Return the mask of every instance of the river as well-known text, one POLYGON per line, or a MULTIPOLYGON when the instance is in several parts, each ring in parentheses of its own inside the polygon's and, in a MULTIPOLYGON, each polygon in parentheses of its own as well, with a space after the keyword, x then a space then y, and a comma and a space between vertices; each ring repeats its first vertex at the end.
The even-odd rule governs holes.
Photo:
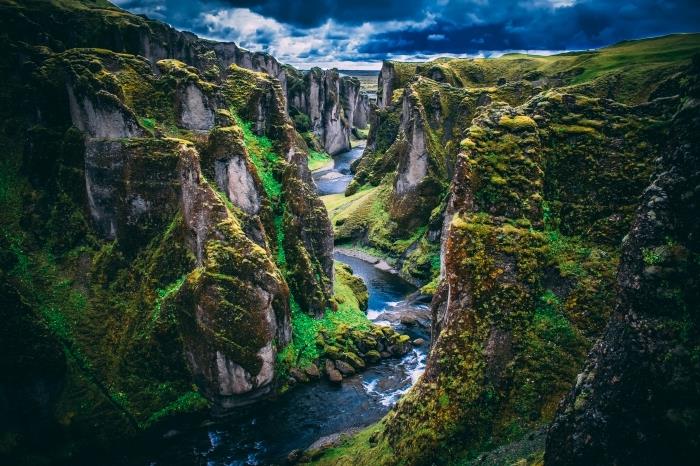
MULTIPOLYGON (((406 303, 407 297, 416 291, 414 287, 397 276, 360 259, 336 252, 335 259, 350 265, 355 273, 363 279, 369 290, 368 317, 375 322, 387 323, 415 338, 423 338, 427 342, 413 349, 400 359, 386 359, 356 375, 346 378, 339 387, 324 380, 299 385, 276 399, 214 415, 187 428, 176 427, 164 438, 153 439, 137 453, 129 452, 114 464, 135 464, 155 466, 190 465, 221 466, 282 464, 290 451, 307 447, 318 438, 351 428, 365 426, 380 419, 415 382, 424 369, 430 331, 419 325, 405 326, 399 318, 405 313, 427 313, 427 305, 406 303)), ((314 173, 314 178, 321 194, 342 192, 351 180, 350 164, 362 154, 362 146, 334 157, 333 166, 314 173)))
POLYGON ((331 166, 313 172, 313 178, 316 185, 319 195, 335 194, 344 192, 353 177, 350 169, 352 162, 360 158, 365 148, 364 143, 354 147, 350 150, 337 155, 333 157, 333 161, 331 166))

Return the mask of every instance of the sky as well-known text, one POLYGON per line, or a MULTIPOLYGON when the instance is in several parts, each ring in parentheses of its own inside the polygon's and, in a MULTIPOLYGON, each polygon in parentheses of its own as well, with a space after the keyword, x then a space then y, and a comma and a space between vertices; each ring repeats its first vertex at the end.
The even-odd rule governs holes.
POLYGON ((132 12, 167 22, 178 29, 191 31, 204 38, 235 42, 246 49, 271 53, 281 61, 303 69, 315 66, 349 69, 379 69, 384 59, 423 61, 441 56, 494 56, 513 51, 549 54, 561 51, 596 48, 624 40, 656 36, 671 33, 700 31, 700 0, 630 0, 622 1, 576 0, 346 0, 341 2, 321 0, 111 0, 117 5, 132 12))

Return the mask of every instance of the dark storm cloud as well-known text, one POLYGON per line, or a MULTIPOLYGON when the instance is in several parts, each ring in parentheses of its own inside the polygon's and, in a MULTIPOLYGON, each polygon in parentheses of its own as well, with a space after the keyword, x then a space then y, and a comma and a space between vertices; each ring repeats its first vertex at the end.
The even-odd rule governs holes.
POLYGON ((431 56, 437 54, 484 54, 512 50, 561 50, 593 48, 623 40, 679 32, 697 32, 700 28, 700 3, 696 0, 678 0, 674 1, 644 0, 629 2, 593 0, 387 0, 359 0, 339 2, 327 0, 116 0, 121 7, 169 22, 175 26, 212 38, 237 41, 245 47, 270 51, 286 62, 374 61, 397 56, 431 56))
POLYGON ((346 24, 356 24, 368 21, 378 21, 410 19, 421 13, 425 7, 435 3, 422 0, 356 0, 343 2, 324 0, 265 0, 261 1, 251 0, 220 0, 207 3, 221 3, 235 7, 246 7, 265 16, 271 16, 282 22, 301 27, 311 27, 320 25, 330 18, 346 24))

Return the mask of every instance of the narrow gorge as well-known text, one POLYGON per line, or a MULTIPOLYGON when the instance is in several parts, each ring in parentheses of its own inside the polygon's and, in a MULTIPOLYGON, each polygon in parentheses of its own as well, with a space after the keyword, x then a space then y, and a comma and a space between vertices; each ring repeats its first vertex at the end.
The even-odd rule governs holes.
MULTIPOLYGON (((700 453, 700 254, 698 208, 700 192, 700 35, 694 31, 621 42, 595 49, 545 54, 513 52, 514 46, 486 58, 388 54, 372 70, 355 67, 339 48, 351 45, 364 56, 389 43, 390 28, 399 27, 406 43, 438 13, 416 24, 406 19, 346 21, 334 4, 323 26, 263 17, 267 2, 222 7, 223 2, 159 2, 88 0, 0 0, 0 101, 2 156, 0 163, 0 463, 10 465, 552 465, 691 465, 700 453), (293 67, 265 51, 251 51, 236 42, 213 40, 224 17, 227 34, 249 41, 278 40, 276 50, 297 53, 293 67), (338 45, 329 53, 348 69, 321 66, 300 45, 323 48, 314 36, 338 45), (184 6, 203 9, 198 16, 166 16, 184 6), (361 34, 384 39, 360 47, 361 34), (198 35, 168 25, 190 23, 198 35)), ((450 40, 434 32, 426 41, 439 49, 450 40)), ((316 14, 310 4, 278 11, 316 14)))

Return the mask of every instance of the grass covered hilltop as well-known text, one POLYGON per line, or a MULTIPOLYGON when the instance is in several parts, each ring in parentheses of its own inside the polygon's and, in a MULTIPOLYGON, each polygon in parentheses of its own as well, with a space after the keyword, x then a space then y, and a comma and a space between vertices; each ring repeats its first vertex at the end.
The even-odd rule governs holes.
MULTIPOLYGON (((194 429, 209 414, 239 413, 244 405, 270 406, 301 382, 310 390, 368 389, 355 374, 374 364, 399 365, 412 350, 410 337, 367 319, 368 289, 349 267, 333 260, 334 245, 379 256, 421 291, 414 298, 430 301, 431 344, 424 373, 379 422, 294 452, 288 462, 347 465, 692 465, 700 453, 700 257, 698 203, 700 199, 700 33, 624 42, 597 50, 546 56, 511 54, 492 59, 440 59, 423 63, 385 62, 378 77, 376 104, 370 102, 367 83, 334 70, 298 71, 267 54, 197 37, 99 0, 0 0, 0 374, 0 464, 23 465, 119 463, 133 442, 194 429), (354 178, 344 193, 318 197, 311 173, 351 147, 351 135, 362 138, 368 130, 366 150, 352 166, 354 178)), ((329 406, 340 411, 363 407, 329 406)))

